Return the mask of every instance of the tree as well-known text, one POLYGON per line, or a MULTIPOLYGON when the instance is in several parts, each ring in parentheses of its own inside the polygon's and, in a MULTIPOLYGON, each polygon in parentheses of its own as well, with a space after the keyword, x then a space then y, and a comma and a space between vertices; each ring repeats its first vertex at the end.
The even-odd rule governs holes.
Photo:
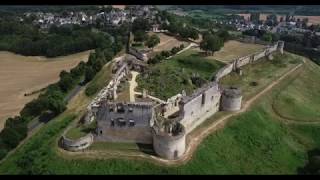
POLYGON ((216 34, 218 35, 216 36, 219 36, 223 41, 224 42, 225 42, 230 39, 230 35, 228 31, 224 29, 220 29, 216 34))
POLYGON ((212 56, 214 52, 220 50, 223 45, 223 41, 218 37, 214 35, 209 35, 211 36, 206 36, 200 44, 200 48, 205 51, 207 55, 210 51, 212 56))
POLYGON ((62 71, 60 74, 60 78, 59 83, 58 83, 61 89, 65 92, 66 92, 72 88, 74 84, 74 81, 70 73, 66 72, 67 71, 62 71))
POLYGON ((134 35, 134 41, 138 42, 142 42, 146 40, 148 38, 147 34, 143 31, 141 30, 139 30, 135 32, 134 35))
POLYGON ((132 26, 132 30, 133 32, 140 31, 145 31, 149 30, 151 26, 148 21, 147 19, 143 18, 137 18, 133 21, 132 26))
POLYGON ((199 34, 195 28, 191 28, 189 32, 190 32, 189 35, 190 38, 196 40, 199 38, 199 34))
POLYGON ((50 110, 56 114, 58 114, 62 112, 66 109, 66 103, 64 102, 64 98, 63 94, 59 91, 55 91, 51 93, 47 98, 48 105, 48 109, 50 110))
POLYGON ((148 48, 152 48, 153 49, 156 45, 160 43, 160 38, 155 34, 151 35, 147 40, 146 43, 145 43, 148 48))
POLYGON ((88 82, 92 80, 95 75, 95 71, 91 68, 93 67, 87 67, 85 73, 85 82, 88 82))
POLYGON ((8 118, 6 121, 4 129, 2 130, 0 134, 1 140, 7 147, 12 148, 16 147, 22 139, 24 139, 27 135, 27 130, 28 132, 26 120, 23 118, 19 116, 17 116, 13 118, 8 118))
POLYGON ((272 34, 270 33, 266 33, 262 36, 262 40, 269 42, 272 42, 272 34))

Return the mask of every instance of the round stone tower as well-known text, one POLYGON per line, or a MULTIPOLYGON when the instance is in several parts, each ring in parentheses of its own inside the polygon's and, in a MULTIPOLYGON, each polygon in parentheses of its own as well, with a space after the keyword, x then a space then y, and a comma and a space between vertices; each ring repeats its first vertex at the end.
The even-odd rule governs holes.
POLYGON ((229 87, 231 88, 224 89, 222 94, 221 103, 221 110, 226 111, 236 111, 241 109, 241 105, 242 97, 241 91, 239 88, 235 87, 229 87))
POLYGON ((185 129, 183 125, 179 123, 175 123, 175 124, 171 126, 166 130, 160 130, 154 126, 153 131, 153 146, 156 153, 158 155, 163 158, 168 159, 177 159, 183 155, 185 151, 186 143, 186 134, 185 129))

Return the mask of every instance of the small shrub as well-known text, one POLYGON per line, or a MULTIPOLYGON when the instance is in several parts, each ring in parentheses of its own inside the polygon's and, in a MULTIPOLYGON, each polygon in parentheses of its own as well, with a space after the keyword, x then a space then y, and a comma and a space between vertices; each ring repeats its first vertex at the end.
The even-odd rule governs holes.
POLYGON ((7 155, 8 151, 7 149, 3 148, 1 148, 0 151, 0 161, 2 159, 7 155))
POLYGON ((250 86, 257 86, 258 84, 258 82, 254 81, 252 82, 250 82, 250 86))
POLYGON ((95 94, 98 90, 98 89, 97 85, 90 85, 86 88, 85 93, 87 96, 91 96, 95 94))

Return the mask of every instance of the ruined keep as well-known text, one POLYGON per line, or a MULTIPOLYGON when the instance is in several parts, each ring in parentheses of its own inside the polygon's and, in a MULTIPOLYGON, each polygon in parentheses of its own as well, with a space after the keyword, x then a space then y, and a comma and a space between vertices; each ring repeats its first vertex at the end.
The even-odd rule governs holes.
POLYGON ((235 87, 231 87, 223 90, 221 101, 221 110, 224 111, 237 111, 241 109, 242 94, 240 89, 235 87))
POLYGON ((96 136, 96 141, 124 142, 129 142, 144 143, 148 144, 152 143, 151 127, 152 127, 154 122, 153 113, 153 108, 152 103, 148 102, 132 103, 122 103, 106 102, 102 102, 99 107, 96 118, 97 123, 96 136))

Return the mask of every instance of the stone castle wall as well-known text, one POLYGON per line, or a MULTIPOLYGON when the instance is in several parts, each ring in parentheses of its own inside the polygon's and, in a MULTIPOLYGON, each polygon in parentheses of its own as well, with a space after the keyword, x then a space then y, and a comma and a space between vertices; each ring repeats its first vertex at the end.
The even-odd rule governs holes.
POLYGON ((134 56, 138 59, 142 60, 143 61, 147 61, 148 59, 147 55, 145 53, 141 52, 138 50, 132 47, 129 47, 128 53, 134 56))
POLYGON ((62 136, 60 140, 61 146, 65 149, 69 151, 79 151, 85 149, 90 146, 93 142, 94 138, 92 134, 90 133, 85 136, 75 140, 69 139, 64 136, 62 136))
POLYGON ((207 112, 213 113, 217 112, 219 109, 221 93, 219 87, 217 83, 213 81, 214 82, 211 82, 205 86, 197 90, 196 92, 189 96, 184 97, 181 102, 180 105, 180 112, 182 117, 181 124, 183 124, 186 129, 186 133, 192 132, 191 131, 205 120, 206 119, 202 118, 204 114, 209 113, 207 112))
POLYGON ((112 80, 111 80, 107 86, 103 88, 87 107, 87 112, 85 118, 85 123, 89 123, 93 121, 96 115, 96 108, 99 107, 99 103, 102 101, 110 99, 115 100, 117 97, 117 88, 119 85, 121 80, 129 74, 129 68, 127 63, 122 63, 113 76, 112 80))
MULTIPOLYGON (((280 41, 259 52, 236 59, 219 70, 215 77, 215 81, 210 82, 197 90, 189 96, 179 94, 168 99, 168 101, 157 106, 149 103, 113 103, 100 100, 103 94, 105 97, 107 93, 102 94, 99 101, 95 101, 92 112, 95 116, 97 121, 97 126, 95 140, 98 141, 123 142, 128 142, 152 144, 156 153, 161 157, 168 159, 176 159, 180 157, 184 154, 186 147, 186 135, 219 110, 230 111, 240 110, 242 98, 241 92, 233 88, 222 90, 218 83, 219 79, 240 68, 246 65, 259 60, 264 57, 272 58, 271 53, 278 50, 283 53, 284 42, 280 41), (163 111, 161 119, 165 120, 163 125, 155 123, 155 119, 158 119, 155 114, 155 106, 163 111), (178 125, 180 128, 178 132, 172 131, 172 127, 178 125), (166 127, 161 130, 157 130, 157 125, 166 127), (173 112, 176 116, 169 117, 173 112)), ((70 150, 76 150, 87 147, 91 139, 87 137, 84 141, 72 141, 64 138, 63 141, 70 150)), ((117 82, 123 77, 128 70, 128 65, 119 67, 115 77, 112 86, 117 86, 117 82)))
POLYGON ((218 82, 221 78, 227 75, 233 71, 241 67, 256 61, 262 59, 260 58, 266 57, 271 58, 271 54, 279 49, 280 53, 283 53, 283 49, 284 43, 283 41, 278 41, 278 42, 268 46, 260 52, 255 53, 247 56, 241 57, 236 59, 219 70, 216 74, 214 79, 218 82))

